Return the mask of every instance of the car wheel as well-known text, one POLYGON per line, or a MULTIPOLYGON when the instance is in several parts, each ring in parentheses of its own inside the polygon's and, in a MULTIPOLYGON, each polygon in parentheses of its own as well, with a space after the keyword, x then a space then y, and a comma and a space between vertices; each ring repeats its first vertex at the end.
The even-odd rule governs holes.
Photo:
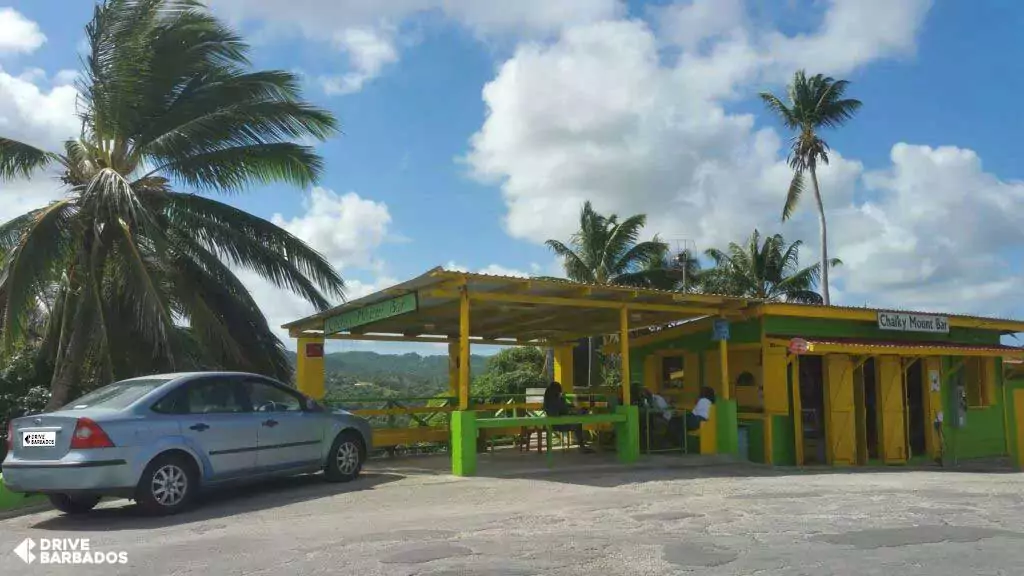
POLYGON ((78 515, 90 512, 101 500, 101 496, 71 496, 64 494, 50 494, 48 497, 52 505, 61 512, 71 515, 78 515))
POLYGON ((162 515, 175 514, 191 505, 198 490, 198 476, 193 462, 186 457, 173 454, 167 454, 154 459, 144 471, 136 490, 135 501, 144 511, 150 514, 162 515))
POLYGON ((366 451, 363 441, 357 433, 350 431, 345 431, 338 435, 334 442, 328 455, 328 459, 324 469, 327 480, 333 482, 346 482, 354 480, 359 475, 366 456, 366 451))

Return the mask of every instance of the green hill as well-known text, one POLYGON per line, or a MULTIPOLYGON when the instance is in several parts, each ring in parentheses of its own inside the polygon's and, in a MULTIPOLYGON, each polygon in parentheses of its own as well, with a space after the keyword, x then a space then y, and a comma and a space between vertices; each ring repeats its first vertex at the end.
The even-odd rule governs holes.
MULTIPOLYGON (((448 390, 448 357, 441 355, 421 355, 414 353, 398 355, 380 354, 368 351, 348 351, 325 354, 325 363, 327 398, 429 397, 440 394, 448 390)), ((471 371, 475 376, 484 372, 488 357, 473 355, 471 359, 471 371)), ((291 357, 293 364, 296 356, 291 352, 291 357)))

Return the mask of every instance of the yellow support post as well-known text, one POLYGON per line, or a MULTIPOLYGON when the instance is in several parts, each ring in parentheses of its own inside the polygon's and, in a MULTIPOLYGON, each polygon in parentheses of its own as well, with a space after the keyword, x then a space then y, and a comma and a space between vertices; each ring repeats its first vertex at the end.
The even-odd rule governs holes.
POLYGON ((627 406, 631 405, 630 374, 629 355, 628 310, 625 306, 620 309, 620 342, 621 364, 622 383, 623 393, 623 405, 627 406))
POLYGON ((459 410, 467 410, 469 406, 470 378, 470 301, 467 287, 462 287, 460 291, 460 320, 459 343, 459 410))
POLYGON ((574 388, 574 363, 573 361, 574 345, 561 345, 554 348, 554 380, 560 383, 565 393, 572 393, 574 388))
POLYGON ((300 337, 297 342, 296 385, 299 391, 314 399, 321 400, 325 393, 324 342, 323 337, 300 337))

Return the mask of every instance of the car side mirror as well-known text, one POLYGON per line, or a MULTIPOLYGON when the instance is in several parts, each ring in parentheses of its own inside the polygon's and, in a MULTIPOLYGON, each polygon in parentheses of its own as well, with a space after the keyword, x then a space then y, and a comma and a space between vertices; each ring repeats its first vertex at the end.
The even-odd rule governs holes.
POLYGON ((305 411, 317 411, 319 408, 319 406, 315 400, 308 398, 305 401, 305 411))

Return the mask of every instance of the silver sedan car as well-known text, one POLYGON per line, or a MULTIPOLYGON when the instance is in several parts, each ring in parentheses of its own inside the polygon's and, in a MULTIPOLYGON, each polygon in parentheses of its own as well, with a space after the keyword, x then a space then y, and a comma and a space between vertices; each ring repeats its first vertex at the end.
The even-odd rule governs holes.
POLYGON ((241 480, 323 471, 327 481, 348 482, 358 477, 372 441, 371 427, 364 419, 343 411, 329 411, 311 399, 276 381, 253 373, 207 372, 149 376, 121 381, 99 389, 54 412, 14 419, 8 428, 9 453, 3 463, 3 481, 12 491, 47 494, 56 508, 71 515, 89 512, 103 496, 131 497, 146 511, 162 514, 175 513, 192 503, 199 489, 241 480))

